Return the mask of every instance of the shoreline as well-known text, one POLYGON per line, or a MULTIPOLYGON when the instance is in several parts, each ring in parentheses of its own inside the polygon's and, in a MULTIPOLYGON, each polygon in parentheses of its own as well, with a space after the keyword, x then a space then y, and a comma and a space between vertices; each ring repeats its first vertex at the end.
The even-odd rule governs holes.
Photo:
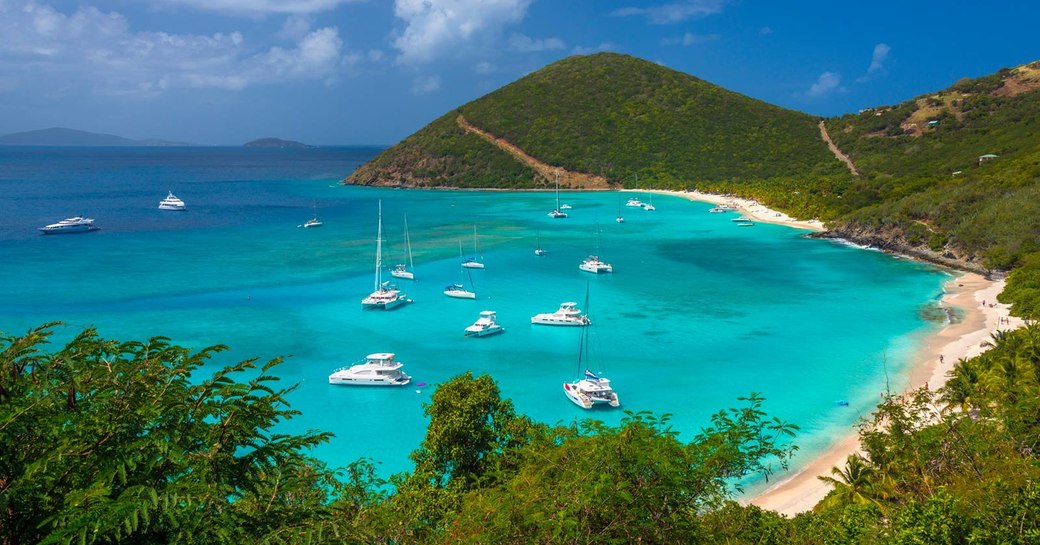
MULTIPOLYGON (((1006 280, 991 280, 977 273, 951 270, 944 266, 953 276, 942 285, 944 294, 940 302, 941 309, 960 309, 965 315, 958 321, 948 320, 941 329, 922 338, 915 354, 908 365, 905 392, 924 387, 937 390, 946 383, 949 374, 959 360, 976 356, 989 348, 988 342, 996 331, 1017 329, 1025 325, 1024 320, 1009 315, 1010 305, 997 302, 997 295, 1003 291, 1006 280)), ((754 495, 740 500, 743 505, 753 505, 791 517, 810 510, 832 490, 831 485, 817 478, 830 475, 831 468, 843 466, 848 456, 861 451, 858 430, 852 429, 848 434, 836 440, 825 450, 804 464, 782 475, 779 481, 754 495)), ((817 232, 826 230, 819 220, 799 220, 769 208, 754 200, 692 191, 648 190, 648 192, 671 195, 714 204, 728 204, 755 221, 778 224, 817 232)))

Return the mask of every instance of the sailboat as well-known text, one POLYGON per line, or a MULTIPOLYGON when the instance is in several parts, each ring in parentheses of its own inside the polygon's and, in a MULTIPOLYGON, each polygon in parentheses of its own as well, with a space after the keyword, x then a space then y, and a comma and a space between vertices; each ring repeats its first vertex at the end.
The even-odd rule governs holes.
MULTIPOLYGON (((464 259, 462 263, 462 267, 469 268, 484 269, 483 257, 481 254, 479 258, 475 257, 469 257, 464 259)), ((477 230, 476 225, 474 225, 474 253, 476 257, 480 252, 478 243, 477 230)))
POLYGON ((565 218, 568 217, 566 213, 562 211, 560 203, 559 188, 559 174, 557 171, 555 181, 556 179, 556 208, 547 215, 555 219, 565 218))
POLYGON ((414 280, 414 266, 411 249, 409 232, 407 224, 407 218, 405 215, 404 222, 404 235, 408 259, 408 264, 398 264, 389 272, 393 277, 405 279, 414 280))
POLYGON ((323 226, 323 222, 318 219, 316 212, 316 202, 313 207, 314 209, 314 214, 312 218, 308 220, 303 224, 297 226, 299 227, 308 228, 315 227, 319 227, 323 226))
MULTIPOLYGON (((580 270, 596 274, 613 272, 612 265, 601 261, 597 255, 591 255, 578 266, 580 270)), ((597 251, 598 251, 602 243, 598 240, 597 243, 597 251)))
POLYGON ((379 204, 374 286, 374 291, 361 302, 363 309, 377 309, 390 310, 411 301, 406 294, 402 293, 392 284, 381 280, 382 264, 382 223, 381 200, 379 204))
POLYGON ((656 209, 653 204, 652 201, 652 193, 648 193, 648 202, 642 204, 642 208, 647 211, 655 211, 656 209))
POLYGON ((624 223, 625 220, 622 214, 621 207, 620 199, 619 198, 618 205, 618 214, 615 221, 618 223, 624 223))
MULTIPOLYGON (((454 298, 471 299, 476 299, 476 295, 474 291, 467 290, 464 285, 465 276, 469 274, 470 286, 472 286, 472 280, 471 273, 465 268, 465 264, 463 264, 463 269, 460 269, 461 278, 460 279, 460 283, 453 284, 446 286, 443 292, 446 296, 454 298)), ((460 256, 462 255, 462 242, 459 240, 460 256)))
MULTIPOLYGON (((587 367, 588 363, 588 353, 589 337, 591 328, 582 328, 581 332, 577 370, 580 378, 572 381, 563 383, 563 390, 568 399, 583 409, 590 409, 596 405, 604 404, 615 408, 620 405, 617 393, 613 391, 609 379, 591 372, 587 367)), ((588 285, 585 304, 586 312, 589 307, 588 285)))
POLYGON ((534 254, 537 256, 543 256, 547 253, 546 250, 542 249, 540 245, 540 236, 537 236, 536 241, 537 239, 537 246, 535 250, 534 249, 534 254))

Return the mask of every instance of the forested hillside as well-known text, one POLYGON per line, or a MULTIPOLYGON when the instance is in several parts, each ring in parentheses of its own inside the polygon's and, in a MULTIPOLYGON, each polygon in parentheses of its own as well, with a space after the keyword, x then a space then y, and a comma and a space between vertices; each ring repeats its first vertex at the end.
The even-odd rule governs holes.
POLYGON ((761 102, 665 67, 626 55, 602 53, 567 58, 537 71, 445 115, 388 150, 350 176, 346 183, 384 185, 521 188, 548 182, 490 144, 462 130, 455 119, 460 115, 471 124, 515 145, 540 161, 569 170, 602 176, 612 183, 632 187, 682 188, 709 181, 786 177, 794 175, 835 174, 845 170, 821 141, 814 117, 761 102))

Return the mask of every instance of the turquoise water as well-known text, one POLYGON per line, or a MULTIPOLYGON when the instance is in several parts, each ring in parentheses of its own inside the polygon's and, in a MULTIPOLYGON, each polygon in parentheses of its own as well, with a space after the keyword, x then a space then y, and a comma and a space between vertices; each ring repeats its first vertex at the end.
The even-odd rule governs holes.
POLYGON ((49 320, 65 320, 64 338, 93 323, 107 337, 136 340, 162 334, 192 348, 224 343, 233 348, 219 362, 288 355, 278 372, 287 384, 302 384, 291 401, 304 414, 286 426, 294 430, 323 429, 337 436, 315 453, 335 466, 366 456, 376 460, 385 474, 410 468, 407 454, 419 444, 426 424, 421 410, 435 385, 467 370, 492 375, 520 411, 549 424, 592 416, 615 424, 624 414, 619 410, 583 411, 564 398, 560 383, 577 375, 578 330, 530 325, 530 315, 555 310, 563 300, 584 303, 587 285, 592 326, 590 368, 611 378, 626 410, 673 414, 673 425, 688 439, 716 412, 754 390, 765 395, 767 412, 802 426, 797 440, 804 460, 847 433, 856 419, 868 413, 889 381, 894 390, 905 383, 903 371, 919 337, 938 326, 921 319, 921 309, 935 304, 946 276, 928 266, 806 237, 798 229, 762 224, 742 229, 729 221, 734 215, 706 213, 712 205, 655 195, 656 213, 624 207, 625 224, 613 221, 627 193, 565 193, 571 217, 556 221, 545 215, 555 205, 552 193, 413 191, 338 186, 336 181, 375 153, 373 149, 273 150, 41 150, 4 148, 0 156, 0 330, 15 334, 49 320), (361 311, 360 300, 372 290, 377 202, 383 205, 388 264, 403 258, 403 218, 407 214, 418 282, 397 281, 416 302, 391 312, 361 311), (398 389, 331 387, 326 382, 331 370, 381 350, 397 353, 414 385, 398 389), (459 241, 471 250, 475 224, 487 269, 472 272, 477 301, 449 299, 440 290, 459 279, 459 241), (40 236, 34 228, 80 212, 95 218, 103 231, 86 235, 40 236), (507 332, 491 338, 465 338, 462 331, 483 310, 495 310, 507 332), (614 274, 595 276, 577 270, 581 259, 593 252, 614 266, 614 274), (169 189, 188 203, 188 213, 160 212, 154 208, 169 189), (300 229, 315 205, 325 227, 300 229), (532 254, 539 241, 547 256, 532 254))

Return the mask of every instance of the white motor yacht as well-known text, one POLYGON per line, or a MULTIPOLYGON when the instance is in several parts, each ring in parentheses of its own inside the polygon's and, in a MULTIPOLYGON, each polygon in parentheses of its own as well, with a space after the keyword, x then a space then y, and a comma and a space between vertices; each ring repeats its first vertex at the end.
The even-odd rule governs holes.
POLYGON ((57 223, 47 225, 37 229, 44 234, 65 234, 82 233, 99 230, 100 228, 94 225, 94 219, 88 218, 81 216, 77 216, 64 219, 57 223))
POLYGON ((576 302, 565 302, 561 304, 559 309, 552 313, 543 313, 537 314, 531 318, 531 324, 565 326, 575 326, 582 327, 592 324, 588 316, 583 315, 576 302))
POLYGON ((573 208, 571 205, 567 204, 563 204, 560 206, 560 210, 568 210, 573 208))
POLYGON ((161 200, 158 207, 159 210, 180 211, 185 211, 186 207, 185 203, 170 191, 167 196, 167 197, 161 200))
POLYGON ((633 197, 628 199, 625 206, 630 207, 643 207, 643 203, 637 198, 633 197))
POLYGON ((591 255, 580 264, 579 268, 584 271, 597 274, 602 273, 612 273, 612 265, 602 262, 596 255, 591 255))
POLYGON ((375 353, 367 356, 366 361, 335 370, 329 377, 329 383, 336 385, 394 386, 400 386, 407 385, 412 378, 401 371, 402 364, 394 361, 395 353, 375 353))
POLYGON ((577 405, 585 409, 589 409, 598 404, 605 404, 615 408, 620 405, 618 396, 610 386, 610 380, 596 375, 587 370, 583 379, 563 384, 563 389, 566 396, 577 405))
POLYGON ((495 311, 481 311, 478 320, 471 325, 465 328, 465 335, 480 337, 491 335, 505 331, 503 327, 496 322, 496 315, 495 311))

